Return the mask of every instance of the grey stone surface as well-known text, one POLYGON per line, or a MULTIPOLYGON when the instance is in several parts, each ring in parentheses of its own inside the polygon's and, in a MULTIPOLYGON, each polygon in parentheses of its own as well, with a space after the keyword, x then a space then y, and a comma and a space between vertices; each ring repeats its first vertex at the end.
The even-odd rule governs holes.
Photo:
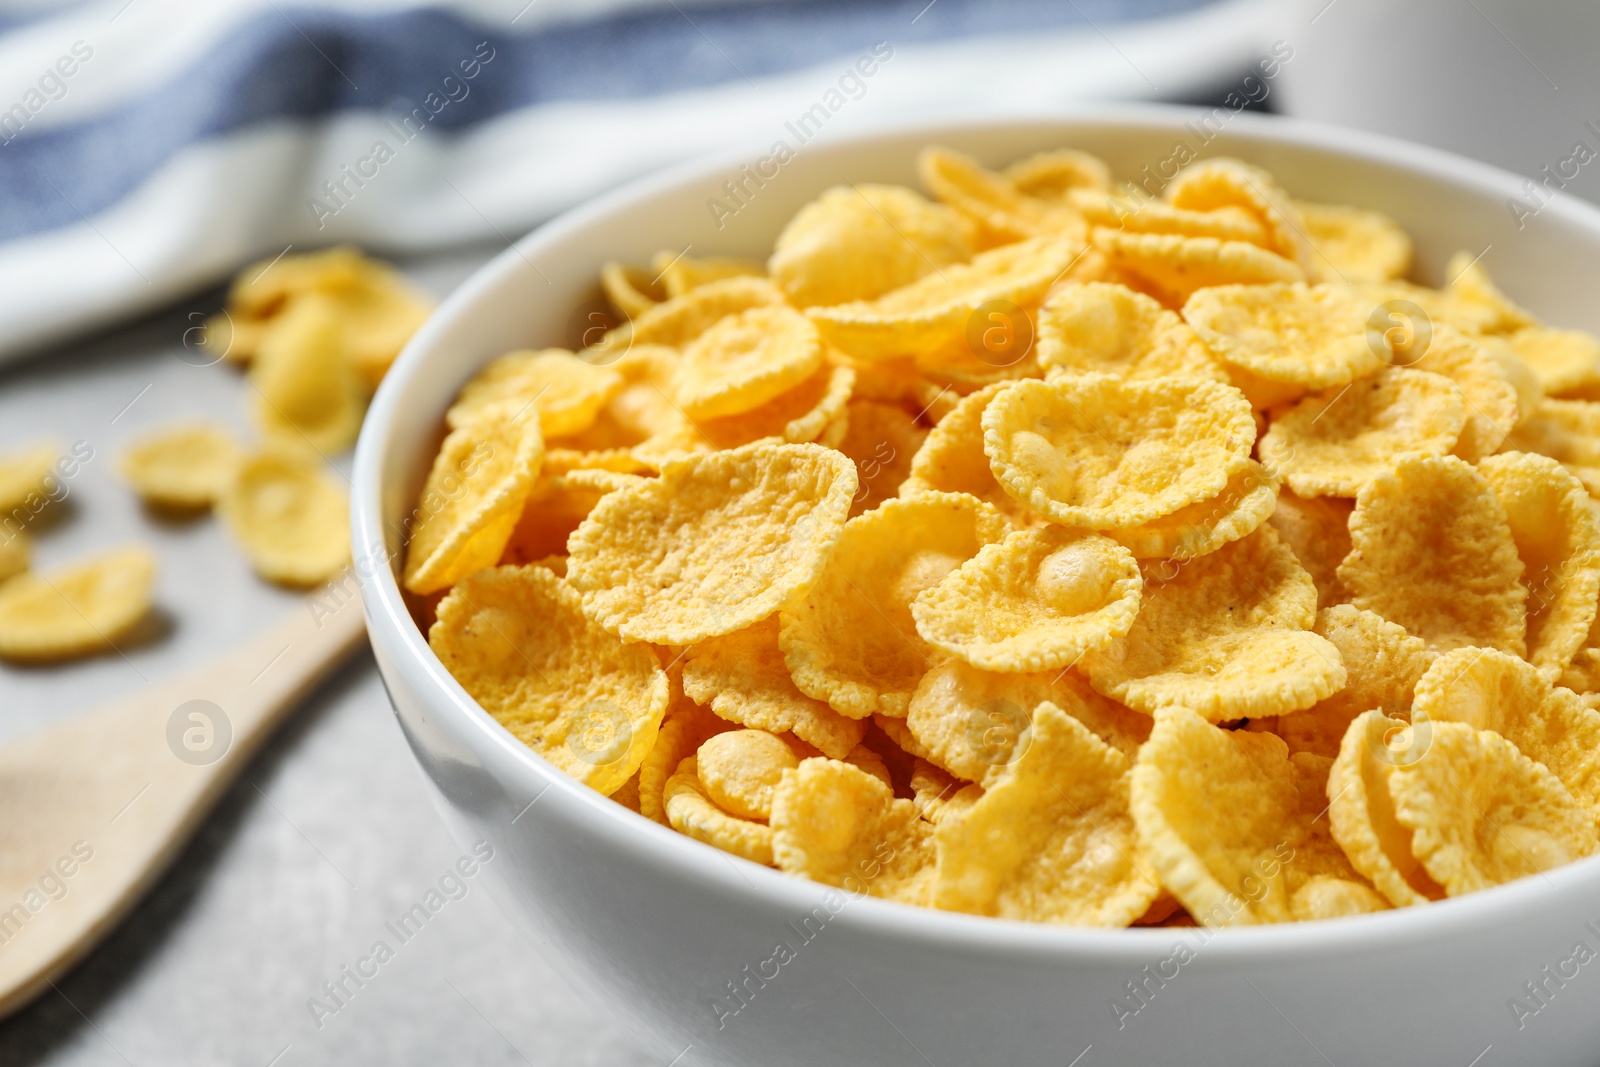
MULTIPOLYGON (((624 1038, 604 1008, 573 992, 547 960, 543 946, 509 922, 475 882, 402 946, 383 927, 436 884, 460 852, 441 825, 393 717, 370 656, 365 650, 309 700, 243 775, 149 897, 87 961, 21 1013, 0 1024, 0 1065, 123 1065, 504 1064, 631 1065, 649 1062, 624 1038), (332 1013, 314 1013, 307 1003, 346 966, 367 955, 382 937, 395 955, 332 1013)), ((245 383, 230 366, 205 366, 181 343, 185 330, 219 302, 215 293, 109 335, 0 371, 0 450, 43 437, 92 446, 95 456, 72 482, 68 501, 36 526, 35 561, 44 568, 129 541, 147 542, 160 555, 159 624, 119 654, 44 669, 0 666, 0 741, 39 728, 203 661, 267 626, 296 599, 257 580, 213 518, 167 523, 147 514, 115 474, 122 444, 143 431, 184 417, 207 416, 248 433, 245 383)), ((443 295, 496 250, 487 248, 406 265, 418 282, 443 295)))

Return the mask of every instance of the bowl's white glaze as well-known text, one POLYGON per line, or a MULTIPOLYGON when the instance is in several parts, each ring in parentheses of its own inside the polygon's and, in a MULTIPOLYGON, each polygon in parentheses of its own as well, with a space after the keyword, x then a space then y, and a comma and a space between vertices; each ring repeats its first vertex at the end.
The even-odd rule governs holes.
POLYGON ((453 392, 483 362, 515 346, 576 343, 604 260, 645 261, 659 248, 764 256, 785 220, 823 188, 848 181, 914 182, 913 156, 927 142, 960 147, 995 165, 1047 147, 1074 146, 1099 154, 1122 176, 1159 175, 1187 153, 1235 155, 1268 167, 1296 197, 1372 206, 1396 216, 1416 238, 1420 279, 1438 284, 1445 259, 1460 247, 1479 253, 1515 299, 1557 324, 1600 329, 1600 210, 1558 199, 1520 228, 1506 201, 1522 192, 1522 180, 1480 164, 1390 140, 1287 121, 1236 116, 1207 143, 1197 113, 1178 109, 1103 109, 901 127, 805 146, 761 186, 746 180, 742 206, 725 189, 766 147, 680 168, 607 195, 542 227, 499 256, 453 295, 409 345, 379 390, 362 432, 355 465, 354 536, 372 645, 405 735, 436 790, 441 812, 461 841, 491 841, 490 878, 502 906, 552 948, 576 982, 617 1015, 664 1064, 1220 1064, 1582 1064, 1600 1059, 1600 966, 1572 962, 1577 943, 1600 953, 1600 857, 1465 899, 1345 921, 1220 930, 1076 930, 981 919, 855 898, 736 859, 652 823, 568 779, 494 723, 440 666, 406 611, 391 566, 453 392))

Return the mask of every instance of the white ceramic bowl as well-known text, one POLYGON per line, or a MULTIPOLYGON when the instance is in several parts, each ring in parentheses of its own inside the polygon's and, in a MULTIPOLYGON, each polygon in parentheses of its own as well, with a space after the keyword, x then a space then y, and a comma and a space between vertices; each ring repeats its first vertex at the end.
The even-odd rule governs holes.
POLYGON ((927 142, 955 146, 997 165, 1046 147, 1075 146, 1101 155, 1119 175, 1158 173, 1180 144, 1265 165, 1298 197, 1376 207, 1397 217, 1415 237, 1422 279, 1438 283, 1445 258, 1460 247, 1479 252, 1515 298, 1556 324, 1600 328, 1600 211, 1559 199, 1519 230, 1505 202, 1522 188, 1515 176, 1435 151, 1335 129, 1241 115, 1204 146, 1193 111, 1103 108, 1092 112, 907 126, 806 146, 718 227, 708 200, 730 202, 723 184, 767 149, 697 163, 633 184, 547 224, 496 258, 452 296, 410 344, 380 388, 362 432, 355 465, 354 530, 371 639, 402 728, 437 792, 441 813, 464 846, 485 838, 496 850, 486 874, 504 909, 554 949, 574 980, 614 1013, 662 1063, 747 1065, 1176 1064, 1581 1064, 1600 1057, 1600 963, 1571 963, 1578 942, 1600 952, 1600 857, 1464 899, 1336 922, 1214 931, 1064 929, 948 914, 844 895, 726 855, 646 820, 568 779, 501 729, 444 670, 407 613, 390 566, 453 392, 483 362, 513 347, 570 343, 604 260, 645 261, 660 248, 765 256, 784 221, 823 188, 847 181, 914 182, 913 156, 927 142))

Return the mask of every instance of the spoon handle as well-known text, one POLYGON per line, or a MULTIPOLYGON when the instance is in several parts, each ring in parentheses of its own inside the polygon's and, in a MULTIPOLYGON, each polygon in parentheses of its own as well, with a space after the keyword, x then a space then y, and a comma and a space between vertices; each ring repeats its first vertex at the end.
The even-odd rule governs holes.
POLYGON ((324 592, 297 605, 283 621, 208 663, 143 688, 105 706, 0 747, 0 1018, 16 1011, 82 959, 128 913, 182 849, 212 807, 288 713, 361 642, 365 625, 354 593, 324 592))

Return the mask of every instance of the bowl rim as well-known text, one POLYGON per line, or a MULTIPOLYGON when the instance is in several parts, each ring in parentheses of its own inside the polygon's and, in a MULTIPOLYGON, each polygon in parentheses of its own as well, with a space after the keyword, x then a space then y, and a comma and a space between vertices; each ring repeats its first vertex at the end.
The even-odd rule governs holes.
MULTIPOLYGON (((967 915, 872 898, 804 880, 721 852, 647 819, 572 779, 517 740, 472 699, 436 658, 407 610, 392 565, 355 567, 372 643, 419 670, 436 723, 484 761, 480 772, 519 779, 525 795, 539 798, 551 790, 610 843, 635 850, 638 860, 721 892, 748 896, 805 915, 834 893, 851 905, 834 911, 829 924, 905 945, 1020 961, 1111 961, 1136 967, 1154 960, 1179 938, 1202 938, 1208 959, 1223 968, 1286 961, 1313 951, 1325 958, 1439 942, 1533 915, 1550 902, 1600 890, 1600 854, 1511 883, 1421 906, 1344 918, 1262 926, 1082 928, 967 915)), ((653 172, 575 206, 510 243, 448 295, 395 361, 373 398, 357 444, 352 477, 351 517, 354 558, 362 561, 362 546, 386 545, 382 492, 386 446, 397 437, 396 408, 408 380, 432 359, 444 358, 436 340, 508 276, 529 267, 538 251, 626 207, 685 184, 719 176, 766 151, 753 141, 653 172)), ((1524 179, 1497 167, 1396 138, 1303 120, 1238 112, 1227 130, 1237 140, 1327 152, 1501 198, 1521 195, 1524 179)), ((941 137, 1016 127, 1136 128, 1173 131, 1211 110, 1169 105, 1104 104, 998 109, 975 115, 866 123, 827 139, 826 148, 838 151, 883 135, 941 137)), ((1600 245, 1600 210, 1570 197, 1556 197, 1540 209, 1559 225, 1586 228, 1600 245)))

